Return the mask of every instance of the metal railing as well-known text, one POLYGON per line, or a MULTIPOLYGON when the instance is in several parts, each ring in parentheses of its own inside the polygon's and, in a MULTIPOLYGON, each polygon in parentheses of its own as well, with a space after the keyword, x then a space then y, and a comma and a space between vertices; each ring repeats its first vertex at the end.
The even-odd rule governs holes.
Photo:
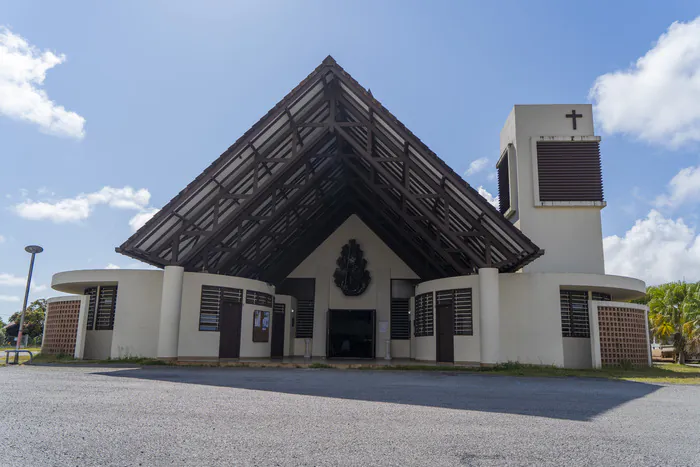
POLYGON ((5 350, 6 361, 6 365, 14 364, 18 364, 19 362, 19 354, 23 352, 24 352, 28 353, 30 357, 29 361, 30 365, 33 361, 33 354, 31 351, 27 350, 5 350), (14 353, 15 357, 12 363, 9 360, 10 353, 14 353))

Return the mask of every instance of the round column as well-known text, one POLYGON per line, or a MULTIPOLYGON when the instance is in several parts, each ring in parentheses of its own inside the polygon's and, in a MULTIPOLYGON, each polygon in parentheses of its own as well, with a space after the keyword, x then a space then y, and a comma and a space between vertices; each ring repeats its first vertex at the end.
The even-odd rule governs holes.
POLYGON ((184 268, 179 266, 166 266, 164 270, 162 292, 160 315, 160 324, 158 337, 157 356, 160 359, 165 359, 171 360, 177 359, 180 320, 183 282, 184 276, 184 268))
POLYGON ((478 270, 479 278, 479 312, 480 324, 479 328, 480 336, 480 361, 482 365, 494 365, 499 363, 500 339, 500 314, 499 283, 498 268, 482 268, 478 270))

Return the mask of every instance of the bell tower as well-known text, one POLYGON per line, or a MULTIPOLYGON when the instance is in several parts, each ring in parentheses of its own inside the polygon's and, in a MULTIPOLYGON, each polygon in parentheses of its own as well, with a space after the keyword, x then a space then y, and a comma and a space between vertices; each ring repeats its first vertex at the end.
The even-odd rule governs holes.
POLYGON ((600 210, 605 207, 599 146, 600 137, 595 136, 592 118, 592 106, 588 104, 560 105, 516 105, 509 115, 500 135, 500 157, 497 164, 500 211, 517 227, 545 251, 544 255, 523 269, 526 272, 586 273, 604 274, 601 216, 600 210))

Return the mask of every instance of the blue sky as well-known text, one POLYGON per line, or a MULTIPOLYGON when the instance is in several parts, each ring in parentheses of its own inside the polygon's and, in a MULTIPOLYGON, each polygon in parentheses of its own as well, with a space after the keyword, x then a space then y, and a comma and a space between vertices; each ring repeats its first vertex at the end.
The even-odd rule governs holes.
POLYGON ((700 280, 700 244, 698 228, 700 110, 693 109, 700 101, 700 24, 694 21, 700 12, 695 2, 418 2, 394 1, 213 2, 209 1, 33 2, 0 2, 0 76, 0 316, 4 319, 19 308, 28 261, 23 245, 37 242, 47 249, 37 259, 34 297, 51 296, 50 281, 54 272, 73 269, 138 266, 133 260, 113 252, 132 232, 130 221, 164 205, 329 54, 459 173, 465 173, 474 160, 488 158, 485 168, 465 178, 495 195, 497 188, 490 176, 497 158, 499 132, 512 104, 594 102, 598 111, 597 132, 603 137, 602 152, 607 208, 602 212, 608 272, 634 275, 655 282, 677 278, 700 280), (600 76, 597 95, 589 93, 600 76))

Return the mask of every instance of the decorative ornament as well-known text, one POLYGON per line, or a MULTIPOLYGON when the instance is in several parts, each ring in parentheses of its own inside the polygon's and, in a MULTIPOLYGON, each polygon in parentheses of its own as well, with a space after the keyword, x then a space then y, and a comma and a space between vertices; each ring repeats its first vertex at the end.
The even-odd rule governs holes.
POLYGON ((362 249, 355 239, 351 239, 347 244, 342 247, 341 253, 336 262, 337 268, 333 275, 335 284, 347 296, 359 296, 366 290, 371 281, 371 277, 370 272, 366 269, 367 265, 362 249))

